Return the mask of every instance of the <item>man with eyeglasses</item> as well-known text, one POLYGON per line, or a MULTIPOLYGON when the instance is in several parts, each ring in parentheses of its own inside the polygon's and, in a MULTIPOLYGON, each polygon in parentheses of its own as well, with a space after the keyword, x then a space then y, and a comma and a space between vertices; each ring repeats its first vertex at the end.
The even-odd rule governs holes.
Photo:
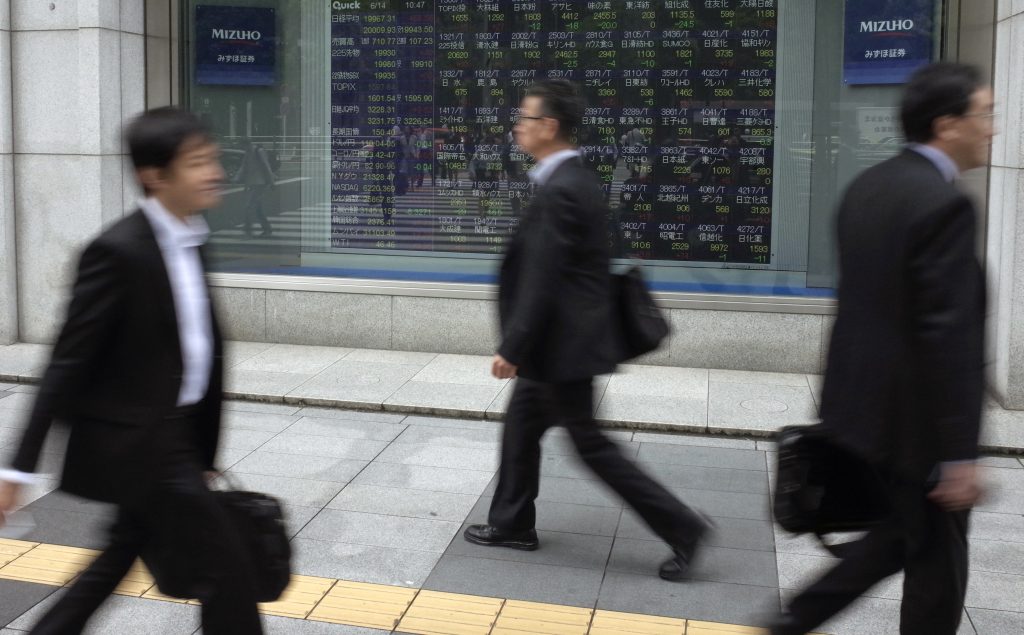
POLYGON ((541 438, 550 427, 563 425, 586 465, 619 494, 674 551, 658 572, 663 579, 677 581, 686 578, 700 539, 710 527, 706 520, 641 471, 614 442, 601 433, 594 419, 593 377, 611 372, 615 367, 614 352, 606 347, 612 339, 612 314, 607 225, 609 211, 597 176, 585 167, 572 138, 583 121, 584 103, 572 82, 549 79, 531 86, 524 97, 514 131, 517 144, 538 161, 528 176, 537 189, 510 244, 501 268, 499 300, 501 343, 492 363, 492 374, 499 379, 517 378, 504 425, 499 478, 486 525, 472 525, 465 531, 466 540, 475 544, 527 550, 538 549, 535 500, 539 491, 541 438))
POLYGON ((920 70, 910 80, 901 104, 901 119, 908 147, 899 155, 866 171, 851 185, 841 204, 838 217, 840 272, 837 319, 831 342, 821 404, 821 418, 836 440, 874 465, 888 485, 891 516, 851 547, 843 560, 796 597, 771 629, 772 635, 801 635, 825 622, 882 579, 904 571, 900 634, 954 635, 961 619, 967 582, 967 531, 969 511, 981 494, 976 463, 983 390, 985 282, 975 251, 976 212, 969 198, 954 184, 961 172, 987 164, 994 133, 993 96, 975 68, 942 62, 920 70))

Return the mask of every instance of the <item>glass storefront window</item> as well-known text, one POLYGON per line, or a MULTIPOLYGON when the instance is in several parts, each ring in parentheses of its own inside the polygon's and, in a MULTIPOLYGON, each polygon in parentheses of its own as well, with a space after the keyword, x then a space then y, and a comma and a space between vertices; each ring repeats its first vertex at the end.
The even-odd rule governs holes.
POLYGON ((848 86, 843 83, 844 3, 805 0, 339 0, 224 0, 184 3, 185 103, 208 121, 223 142, 230 182, 223 208, 209 212, 215 271, 471 283, 493 283, 503 250, 532 194, 526 174, 532 163, 516 146, 511 131, 524 90, 536 79, 561 76, 578 82, 588 100, 587 118, 578 138, 586 163, 600 176, 612 214, 607 220, 611 244, 621 244, 624 258, 640 259, 655 290, 752 295, 830 297, 835 285, 834 207, 844 187, 857 172, 895 153, 901 146, 896 115, 899 86, 848 86))

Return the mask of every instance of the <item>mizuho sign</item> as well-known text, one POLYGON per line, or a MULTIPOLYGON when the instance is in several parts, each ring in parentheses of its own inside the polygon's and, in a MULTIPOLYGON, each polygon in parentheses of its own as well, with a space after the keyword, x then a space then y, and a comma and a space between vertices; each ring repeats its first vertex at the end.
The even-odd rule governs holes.
POLYGON ((212 29, 212 39, 219 40, 241 40, 258 41, 263 38, 260 31, 252 30, 218 29, 212 29))
POLYGON ((908 31, 913 31, 915 24, 912 19, 904 19, 900 20, 864 21, 860 23, 860 33, 878 33, 908 31))

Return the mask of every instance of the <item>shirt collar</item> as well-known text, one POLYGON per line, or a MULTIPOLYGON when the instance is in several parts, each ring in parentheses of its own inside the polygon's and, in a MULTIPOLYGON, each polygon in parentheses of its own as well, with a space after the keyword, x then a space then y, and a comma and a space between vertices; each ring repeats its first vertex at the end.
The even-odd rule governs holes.
POLYGON ((209 235, 209 227, 203 218, 198 215, 191 215, 184 222, 169 212, 156 197, 148 197, 138 204, 149 221, 161 245, 169 244, 185 248, 197 248, 204 245, 209 235))
POLYGON ((574 149, 565 149, 552 154, 539 161, 528 173, 528 178, 535 184, 539 186, 545 184, 557 167, 567 160, 580 156, 580 151, 574 149))
POLYGON ((910 143, 907 148, 918 153, 926 158, 938 169, 944 180, 951 183, 955 181, 960 175, 960 171, 958 167, 951 157, 941 150, 930 145, 915 143, 910 143))

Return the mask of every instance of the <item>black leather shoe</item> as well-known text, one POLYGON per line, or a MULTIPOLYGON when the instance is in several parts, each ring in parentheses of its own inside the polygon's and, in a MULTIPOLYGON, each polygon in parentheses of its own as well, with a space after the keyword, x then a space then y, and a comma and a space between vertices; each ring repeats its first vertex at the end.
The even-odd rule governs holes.
POLYGON ((485 546, 497 546, 529 551, 535 550, 540 546, 535 529, 519 532, 505 532, 495 527, 488 525, 471 525, 464 532, 465 539, 469 542, 485 546))
POLYGON ((685 579, 692 565, 700 541, 714 527, 714 523, 704 515, 697 513, 699 523, 698 527, 686 544, 673 548, 674 555, 662 564, 659 571, 659 576, 663 579, 670 581, 680 581, 685 579))

